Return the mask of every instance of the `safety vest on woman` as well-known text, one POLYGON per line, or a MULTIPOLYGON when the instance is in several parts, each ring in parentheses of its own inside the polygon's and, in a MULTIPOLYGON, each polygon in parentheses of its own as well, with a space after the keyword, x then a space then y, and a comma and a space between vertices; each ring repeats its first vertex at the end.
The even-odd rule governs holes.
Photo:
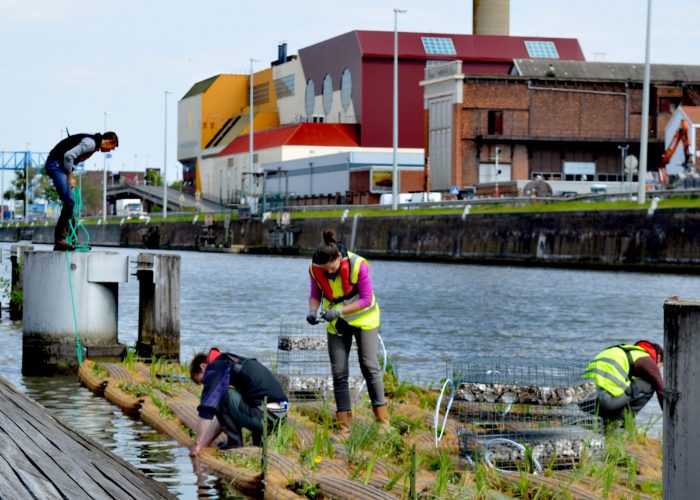
POLYGON ((583 378, 593 379, 598 387, 607 391, 614 397, 618 397, 630 391, 631 380, 636 377, 630 376, 631 367, 630 362, 634 364, 638 359, 645 356, 649 356, 648 352, 639 346, 629 345, 617 345, 606 349, 599 353, 587 367, 585 372, 583 378))
MULTIPOLYGON (((360 267, 363 262, 367 263, 366 259, 351 252, 347 251, 342 254, 341 267, 334 278, 329 278, 321 266, 312 263, 310 267, 310 273, 322 292, 323 308, 327 310, 337 306, 343 307, 360 299, 357 287, 360 267)), ((380 328, 380 310, 373 292, 371 304, 365 308, 343 316, 342 319, 352 326, 365 330, 380 328)), ((336 320, 326 323, 327 331, 331 333, 336 333, 336 320)))

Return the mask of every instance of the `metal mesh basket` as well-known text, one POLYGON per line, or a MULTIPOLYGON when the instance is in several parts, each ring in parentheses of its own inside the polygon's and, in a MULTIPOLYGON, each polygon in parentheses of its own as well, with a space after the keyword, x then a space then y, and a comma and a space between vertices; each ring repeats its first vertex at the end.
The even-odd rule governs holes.
POLYGON ((470 383, 493 384, 502 384, 520 386, 533 386, 558 388, 574 386, 583 383, 581 378, 587 364, 579 360, 539 361, 530 361, 520 358, 474 356, 460 362, 448 361, 447 366, 447 376, 452 379, 470 383))
POLYGON ((447 373, 453 384, 451 407, 453 415, 459 422, 458 430, 461 452, 470 459, 481 459, 498 468, 512 470, 522 467, 528 459, 536 468, 546 465, 556 468, 571 467, 580 461, 586 453, 593 454, 603 449, 602 421, 593 415, 595 408, 596 386, 592 381, 581 379, 586 366, 579 360, 565 360, 530 363, 520 358, 490 358, 478 357, 457 363, 448 361, 447 373))
MULTIPOLYGON (((277 377, 290 401, 297 402, 329 399, 333 398, 333 383, 330 362, 327 347, 327 338, 324 324, 316 325, 282 324, 278 339, 277 362, 277 377)), ((357 350, 354 342, 349 358, 349 385, 352 393, 358 392, 362 386, 364 380, 361 374, 357 358, 357 350)))
POLYGON ((534 469, 541 472, 543 468, 561 469, 574 467, 585 457, 601 453, 604 448, 604 438, 602 432, 602 424, 599 418, 588 415, 581 415, 569 421, 559 420, 547 422, 544 426, 542 421, 537 421, 537 425, 530 425, 526 422, 476 422, 461 427, 458 431, 461 451, 471 459, 484 460, 487 464, 502 470, 534 469))

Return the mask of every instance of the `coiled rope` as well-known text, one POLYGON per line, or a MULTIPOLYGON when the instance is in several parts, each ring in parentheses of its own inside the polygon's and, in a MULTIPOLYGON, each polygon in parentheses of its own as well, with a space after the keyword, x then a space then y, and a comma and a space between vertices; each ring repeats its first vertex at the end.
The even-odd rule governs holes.
POLYGON ((68 244, 72 245, 76 251, 90 251, 90 237, 89 233, 82 223, 81 220, 81 216, 83 205, 81 193, 80 189, 76 185, 73 189, 74 205, 73 216, 69 221, 69 229, 66 240, 68 244), (85 236, 85 242, 82 246, 79 242, 79 231, 82 230, 85 236))

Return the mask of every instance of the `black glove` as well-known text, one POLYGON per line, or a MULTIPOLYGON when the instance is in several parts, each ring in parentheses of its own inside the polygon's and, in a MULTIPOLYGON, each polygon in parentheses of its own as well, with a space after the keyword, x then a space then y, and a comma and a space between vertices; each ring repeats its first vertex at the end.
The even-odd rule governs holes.
POLYGON ((307 322, 312 325, 315 325, 319 323, 319 321, 317 317, 317 314, 315 310, 310 310, 306 318, 307 322))
POLYGON ((342 315, 339 308, 335 308, 337 309, 330 309, 323 312, 322 315, 323 319, 328 322, 331 322, 342 316, 342 315))

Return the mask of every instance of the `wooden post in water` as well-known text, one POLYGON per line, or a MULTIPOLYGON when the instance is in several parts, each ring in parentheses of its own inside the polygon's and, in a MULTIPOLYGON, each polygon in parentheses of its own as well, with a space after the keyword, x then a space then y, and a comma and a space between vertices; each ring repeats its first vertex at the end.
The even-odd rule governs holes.
POLYGON ((139 253, 136 262, 136 274, 139 281, 139 319, 138 338, 136 349, 138 355, 147 358, 153 356, 178 360, 180 353, 180 256, 172 254, 139 253))
POLYGON ((23 313, 23 281, 24 261, 26 253, 34 249, 33 245, 26 243, 19 243, 11 246, 11 289, 9 301, 9 311, 10 319, 14 321, 21 320, 23 313))
POLYGON ((666 301, 664 305, 664 377, 665 387, 663 433, 663 498, 668 499, 689 499, 696 498, 700 489, 700 475, 698 469, 700 462, 700 433, 697 428, 697 417, 700 413, 700 323, 700 301, 683 300, 675 297, 666 301))

